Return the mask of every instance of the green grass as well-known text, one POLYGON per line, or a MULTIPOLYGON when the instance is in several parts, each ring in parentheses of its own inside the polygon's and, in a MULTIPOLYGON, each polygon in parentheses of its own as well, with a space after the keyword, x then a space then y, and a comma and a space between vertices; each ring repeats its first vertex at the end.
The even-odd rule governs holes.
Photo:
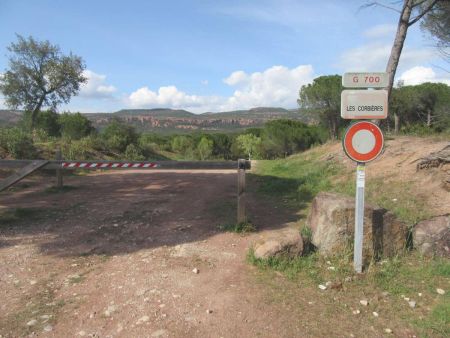
POLYGON ((217 226, 222 231, 232 232, 246 234, 244 233, 248 233, 256 231, 256 228, 251 222, 247 221, 246 222, 234 223, 229 223, 217 226))

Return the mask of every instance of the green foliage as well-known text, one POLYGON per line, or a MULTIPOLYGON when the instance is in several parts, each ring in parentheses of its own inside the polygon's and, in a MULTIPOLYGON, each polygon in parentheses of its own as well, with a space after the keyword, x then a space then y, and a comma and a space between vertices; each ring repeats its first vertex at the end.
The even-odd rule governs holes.
POLYGON ((68 139, 64 141, 61 145, 62 153, 63 158, 69 160, 85 160, 98 159, 98 155, 97 151, 103 151, 103 145, 101 141, 96 136, 91 135, 83 138, 79 140, 74 140, 68 139))
POLYGON ((145 160, 145 156, 144 156, 139 148, 139 147, 134 144, 129 144, 126 149, 125 154, 125 159, 131 161, 140 161, 145 160))
POLYGON ((321 143, 321 138, 318 127, 309 126, 301 122, 290 120, 272 120, 274 121, 267 122, 263 130, 261 148, 264 158, 270 158, 285 157, 294 153, 309 149, 312 145, 321 143))
POLYGON ((204 160, 209 159, 213 152, 213 141, 209 139, 206 137, 202 137, 200 141, 197 146, 197 150, 200 160, 204 160))
POLYGON ((254 135, 255 134, 247 133, 249 134, 245 134, 239 135, 236 139, 236 141, 242 150, 247 154, 249 159, 253 157, 257 157, 258 155, 258 149, 261 144, 261 138, 254 135))
MULTIPOLYGON (((44 134, 51 137, 56 137, 60 136, 60 131, 61 127, 59 121, 59 115, 53 111, 49 110, 47 111, 40 111, 36 116, 36 120, 34 126, 36 130, 39 130, 42 135, 44 134)), ((32 119, 32 112, 26 111, 23 115, 21 121, 19 125, 26 131, 31 131, 32 119)))
POLYGON ((7 129, 0 129, 0 147, 4 149, 9 155, 15 159, 32 159, 37 155, 37 151, 34 145, 33 140, 30 134, 21 129, 17 128, 11 128, 7 129))
POLYGON ((314 109, 319 115, 321 123, 327 127, 332 138, 337 138, 338 134, 339 126, 346 121, 340 118, 340 97, 343 89, 341 76, 337 75, 330 75, 328 76, 322 76, 315 79, 312 84, 302 86, 299 93, 298 103, 301 108, 310 109, 314 109))
POLYGON ((243 222, 239 223, 231 223, 220 225, 219 224, 219 229, 223 231, 238 233, 244 234, 256 231, 256 228, 252 223, 248 222, 243 222))
POLYGON ((84 116, 79 113, 69 113, 65 112, 59 116, 59 121, 61 128, 61 133, 62 137, 67 139, 78 140, 89 135, 95 131, 95 130, 92 126, 91 122, 84 116))
POLYGON ((22 107, 26 110, 32 112, 31 119, 31 126, 34 130, 34 125, 37 119, 37 115, 43 105, 55 109, 58 105, 69 102, 70 98, 78 93, 81 84, 88 80, 82 75, 85 68, 82 58, 72 54, 63 55, 57 45, 53 45, 48 41, 38 41, 31 36, 27 38, 17 35, 17 42, 9 45, 8 50, 11 54, 9 58, 9 68, 0 79, 0 90, 3 94, 7 105, 13 108, 22 107))
POLYGON ((125 124, 117 120, 114 120, 104 129, 101 135, 105 141, 107 146, 110 150, 123 153, 126 149, 129 144, 137 144, 138 139, 138 135, 133 127, 125 124))
POLYGON ((191 136, 180 135, 182 136, 176 136, 173 138, 171 143, 171 147, 173 151, 181 154, 187 158, 189 159, 193 157, 194 149, 194 142, 191 136))

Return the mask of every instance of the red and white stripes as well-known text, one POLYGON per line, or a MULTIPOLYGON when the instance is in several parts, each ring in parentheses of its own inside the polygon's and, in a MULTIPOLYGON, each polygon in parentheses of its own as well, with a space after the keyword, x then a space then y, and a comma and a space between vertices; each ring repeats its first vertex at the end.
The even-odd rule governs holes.
POLYGON ((99 162, 101 163, 93 162, 62 162, 60 167, 67 168, 83 168, 87 169, 96 168, 102 169, 103 168, 154 168, 158 167, 158 163, 146 162, 133 163, 121 162, 99 162))

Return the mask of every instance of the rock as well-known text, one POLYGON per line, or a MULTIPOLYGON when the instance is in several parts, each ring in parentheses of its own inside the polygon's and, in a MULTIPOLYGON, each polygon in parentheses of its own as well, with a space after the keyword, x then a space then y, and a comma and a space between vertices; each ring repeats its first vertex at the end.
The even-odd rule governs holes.
POLYGON ((213 311, 209 309, 207 309, 206 312, 207 314, 211 314, 213 311))
POLYGON ((412 300, 410 301, 408 301, 408 303, 411 308, 415 308, 416 306, 416 302, 412 300))
POLYGON ((389 334, 393 333, 391 332, 393 331, 389 328, 386 328, 384 331, 389 334))
POLYGON ((367 306, 369 304, 368 300, 360 300, 360 304, 364 306, 367 306))
POLYGON ((360 314, 360 310, 354 310, 352 313, 355 315, 360 314))
POLYGON ((30 285, 34 285, 38 283, 37 282, 36 280, 31 280, 29 281, 30 285))
POLYGON ((110 317, 112 313, 113 314, 117 309, 118 308, 114 305, 109 305, 111 306, 108 306, 107 310, 104 311, 104 315, 107 317, 110 317))
POLYGON ((160 337, 164 335, 167 335, 167 330, 162 329, 158 329, 160 330, 154 331, 151 335, 151 337, 160 337))
POLYGON ((327 286, 321 284, 317 286, 319 287, 318 288, 322 290, 326 290, 327 288, 327 286))
POLYGON ((254 254, 256 258, 263 259, 267 259, 270 257, 285 255, 289 257, 293 257, 300 256, 303 252, 303 241, 299 231, 293 228, 286 228, 281 230, 273 231, 265 235, 265 238, 254 246, 254 254))
POLYGON ((372 312, 373 316, 375 317, 379 317, 379 314, 376 312, 372 312))
POLYGON ((443 295, 445 294, 445 291, 443 289, 437 288, 436 291, 438 294, 443 295))
POLYGON ((53 328, 51 325, 47 325, 44 327, 44 331, 46 332, 50 332, 54 329, 53 328))
POLYGON ((431 256, 434 255, 450 258, 450 214, 439 216, 431 218, 432 219, 422 221, 415 225, 413 232, 413 244, 415 248, 425 255, 431 256))
POLYGON ((199 269, 195 268, 191 271, 195 274, 198 274, 200 272, 199 269))
POLYGON ((26 323, 27 326, 33 326, 37 324, 39 322, 35 319, 33 319, 26 323))
POLYGON ((140 317, 136 323, 136 325, 139 325, 145 322, 148 322, 150 318, 148 317, 150 316, 142 316, 141 319, 140 317))
MULTIPOLYGON (((347 248, 353 242, 354 236, 354 225, 355 203, 355 199, 338 194, 332 193, 319 193, 313 200, 310 213, 307 222, 312 232, 312 244, 316 246, 319 252, 324 255, 332 255, 347 248)), ((366 204, 364 212, 364 237, 363 256, 366 263, 384 256, 388 257, 393 256, 405 248, 407 235, 407 225, 397 220, 392 213, 384 209, 366 204)))
POLYGON ((79 330, 78 335, 84 337, 86 334, 86 332, 84 331, 80 331, 79 330))

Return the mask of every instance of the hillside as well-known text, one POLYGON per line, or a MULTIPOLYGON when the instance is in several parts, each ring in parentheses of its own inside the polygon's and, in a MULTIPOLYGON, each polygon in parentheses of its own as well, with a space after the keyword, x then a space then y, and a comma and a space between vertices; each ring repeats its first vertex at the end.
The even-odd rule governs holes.
MULTIPOLYGON (((93 124, 98 129, 102 129, 113 119, 118 119, 135 127, 138 131, 143 132, 178 133, 194 131, 216 132, 225 131, 237 131, 252 127, 261 127, 268 121, 275 119, 285 118, 299 120, 310 124, 314 121, 304 112, 299 113, 296 109, 289 110, 281 108, 263 107, 246 110, 242 110, 225 112, 213 113, 194 114, 185 110, 161 109, 123 109, 113 113, 88 113, 84 114, 93 124)), ((0 125, 15 125, 20 119, 22 111, 0 110, 0 125)))

